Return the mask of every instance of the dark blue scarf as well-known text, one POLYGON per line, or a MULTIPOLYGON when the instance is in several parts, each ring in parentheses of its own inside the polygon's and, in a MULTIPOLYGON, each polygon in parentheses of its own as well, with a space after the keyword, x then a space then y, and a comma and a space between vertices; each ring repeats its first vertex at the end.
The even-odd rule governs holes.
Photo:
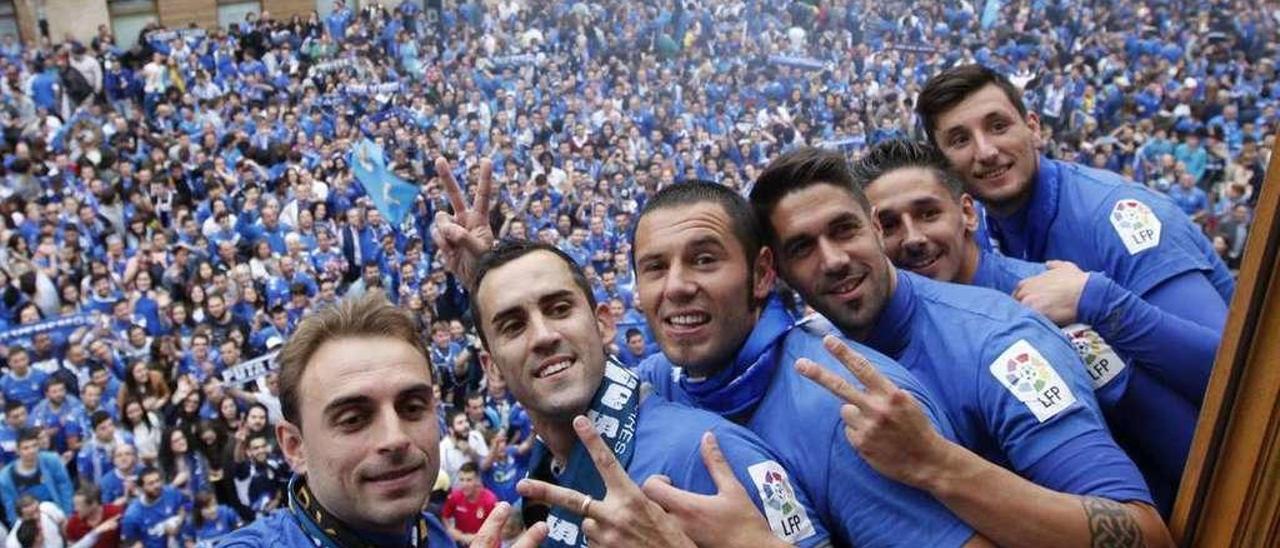
MULTIPOLYGON (((624 470, 629 466, 634 452, 640 394, 640 378, 611 358, 606 363, 604 377, 594 396, 587 413, 605 443, 613 452, 624 470)), ((585 494, 598 501, 606 496, 605 484, 584 445, 579 441, 574 446, 564 469, 553 482, 559 485, 585 494)), ((542 543, 542 547, 567 548, 588 546, 586 536, 581 530, 582 517, 567 509, 554 507, 546 521, 550 532, 547 539, 542 543)), ((544 444, 538 442, 531 459, 530 470, 538 470, 551 455, 544 444)))
POLYGON ((1019 211, 1005 218, 998 217, 993 213, 989 216, 990 222, 989 229, 1006 255, 1034 262, 1045 262, 1045 250, 1048 240, 1048 233, 1058 213, 1062 164, 1044 157, 1040 157, 1031 196, 1027 204, 1019 211))
POLYGON ((757 323, 731 364, 710 377, 700 380, 692 380, 682 372, 679 377, 679 385, 699 407, 731 419, 744 417, 753 411, 764 396, 778 366, 778 355, 785 337, 795 323, 777 296, 770 296, 766 303, 757 323))

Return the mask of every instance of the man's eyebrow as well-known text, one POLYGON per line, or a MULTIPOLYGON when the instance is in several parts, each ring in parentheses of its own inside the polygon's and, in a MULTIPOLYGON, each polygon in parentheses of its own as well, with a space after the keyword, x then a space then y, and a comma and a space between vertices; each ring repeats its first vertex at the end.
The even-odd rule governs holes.
POLYGON ((368 396, 361 394, 355 394, 347 396, 341 397, 331 401, 323 408, 323 414, 329 414, 344 407, 368 405, 372 400, 368 396))

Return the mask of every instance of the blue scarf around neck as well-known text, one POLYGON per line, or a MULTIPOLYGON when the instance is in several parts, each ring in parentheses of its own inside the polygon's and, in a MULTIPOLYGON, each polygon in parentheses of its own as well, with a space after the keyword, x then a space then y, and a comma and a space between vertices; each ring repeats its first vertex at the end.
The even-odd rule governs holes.
POLYGON ((683 371, 679 376, 679 385, 700 408, 708 410, 730 419, 742 418, 751 413, 763 398, 778 366, 778 354, 782 341, 795 324, 792 318, 776 295, 771 295, 767 301, 754 328, 734 358, 733 362, 708 378, 697 380, 690 379, 683 371))

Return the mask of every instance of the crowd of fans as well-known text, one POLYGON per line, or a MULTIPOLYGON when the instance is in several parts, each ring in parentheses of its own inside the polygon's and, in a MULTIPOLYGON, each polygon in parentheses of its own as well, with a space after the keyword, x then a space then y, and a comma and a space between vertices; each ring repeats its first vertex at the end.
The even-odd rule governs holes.
POLYGON ((652 193, 665 185, 701 178, 745 191, 767 160, 800 143, 837 147, 851 156, 885 138, 921 136, 912 101, 929 75, 956 63, 981 62, 1012 77, 1044 123, 1044 153, 1109 169, 1163 191, 1202 225, 1229 264, 1238 264, 1280 118, 1280 83, 1275 64, 1280 12, 1252 0, 1009 0, 990 8, 960 0, 888 0, 590 2, 446 1, 438 18, 407 2, 280 19, 263 12, 222 30, 147 28, 126 48, 104 27, 89 43, 45 39, 40 45, 0 39, 4 182, 0 190, 0 355, 5 419, 0 428, 0 496, 11 542, 121 538, 153 546, 211 538, 279 507, 289 473, 271 433, 281 414, 273 375, 260 366, 302 317, 342 296, 381 287, 419 321, 442 387, 442 475, 457 488, 437 501, 460 539, 473 532, 495 500, 510 500, 532 442, 529 423, 499 379, 484 379, 465 291, 434 259, 429 224, 447 205, 433 160, 445 155, 462 182, 475 181, 481 158, 491 158, 499 192, 492 222, 499 236, 538 239, 558 245, 585 268, 598 298, 620 319, 612 350, 628 365, 656 350, 634 302, 627 236, 634 215, 652 193), (421 188, 402 221, 380 211, 351 168, 351 146, 367 137, 383 149, 387 171, 421 188))

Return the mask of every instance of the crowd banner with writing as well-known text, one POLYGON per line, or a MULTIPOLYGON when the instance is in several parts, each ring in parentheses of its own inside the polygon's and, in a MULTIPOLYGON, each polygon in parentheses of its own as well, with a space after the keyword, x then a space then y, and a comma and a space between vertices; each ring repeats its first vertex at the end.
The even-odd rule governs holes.
POLYGON ((221 379, 224 384, 243 385, 265 376, 279 367, 276 357, 279 352, 272 352, 262 356, 246 361, 224 370, 220 373, 221 379))

